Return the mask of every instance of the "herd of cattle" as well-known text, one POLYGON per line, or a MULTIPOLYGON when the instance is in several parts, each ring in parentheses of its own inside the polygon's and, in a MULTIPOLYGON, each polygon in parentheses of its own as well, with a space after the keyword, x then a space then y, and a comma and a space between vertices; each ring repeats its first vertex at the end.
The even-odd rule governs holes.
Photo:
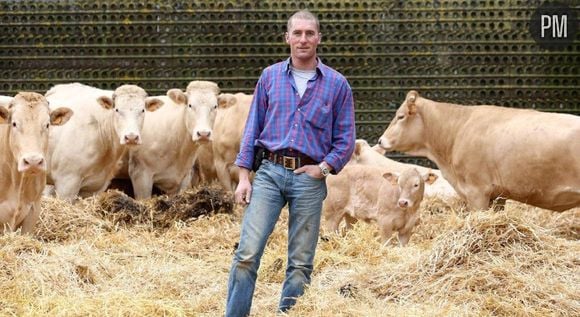
MULTIPOLYGON (((0 222, 5 232, 21 228, 22 233, 32 233, 40 213, 40 200, 46 184, 52 185, 57 196, 68 201, 106 191, 113 179, 130 179, 136 199, 151 197, 153 186, 170 195, 190 187, 216 180, 227 190, 233 191, 237 183, 237 168, 234 164, 253 95, 221 93, 217 83, 193 80, 185 89, 170 89, 165 96, 148 96, 145 90, 135 85, 122 85, 112 92, 77 83, 55 85, 43 95, 32 92, 22 92, 13 97, 0 96, 0 165, 0 222)), ((328 193, 323 209, 327 229, 338 231, 341 223, 345 219, 347 229, 357 220, 374 221, 379 225, 382 238, 386 240, 396 231, 401 245, 406 244, 419 220, 418 209, 424 196, 435 196, 445 199, 463 199, 474 209, 487 209, 494 200, 510 199, 547 209, 561 211, 580 206, 580 116, 489 106, 463 106, 427 100, 411 90, 377 144, 372 147, 364 140, 357 140, 353 157, 342 172, 327 179, 328 193), (384 156, 385 151, 395 150, 429 158, 437 164, 439 170, 394 161, 384 156)))

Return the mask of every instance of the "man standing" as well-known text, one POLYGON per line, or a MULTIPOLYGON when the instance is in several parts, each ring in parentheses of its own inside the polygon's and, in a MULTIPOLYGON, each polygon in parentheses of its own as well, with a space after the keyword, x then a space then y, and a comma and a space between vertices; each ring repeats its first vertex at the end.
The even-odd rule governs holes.
POLYGON ((229 278, 226 316, 247 316, 250 311, 259 265, 266 243, 274 228, 283 207, 288 204, 289 213, 288 226, 288 262, 279 307, 279 312, 285 312, 296 303, 296 298, 303 294, 305 286, 310 283, 320 224, 322 203, 327 194, 325 179, 326 174, 339 172, 349 160, 354 149, 355 136, 353 99, 351 89, 345 77, 321 62, 316 51, 321 39, 318 19, 309 11, 301 10, 289 17, 285 38, 290 47, 290 58, 266 68, 258 81, 241 143, 241 148, 235 163, 240 168, 239 183, 235 193, 235 202, 247 205, 242 222, 240 241, 234 256, 229 278), (250 171, 255 163, 260 163, 252 185, 249 180, 250 171))

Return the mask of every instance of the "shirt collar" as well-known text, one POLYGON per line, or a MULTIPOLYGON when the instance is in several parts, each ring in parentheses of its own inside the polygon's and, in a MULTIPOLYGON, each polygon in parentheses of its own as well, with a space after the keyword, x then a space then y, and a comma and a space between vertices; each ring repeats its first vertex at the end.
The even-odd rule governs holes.
MULTIPOLYGON (((316 68, 317 74, 324 76, 326 76, 326 70, 327 66, 322 63, 321 59, 317 57, 317 64, 316 68)), ((289 76, 291 73, 291 67, 290 69, 291 63, 291 58, 288 58, 284 63, 284 69, 289 76)))

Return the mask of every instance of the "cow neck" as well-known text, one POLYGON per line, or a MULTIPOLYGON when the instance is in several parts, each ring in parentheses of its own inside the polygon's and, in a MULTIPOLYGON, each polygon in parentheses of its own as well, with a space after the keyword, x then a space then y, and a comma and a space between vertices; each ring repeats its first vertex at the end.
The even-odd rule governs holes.
MULTIPOLYGON (((178 131, 185 131, 185 137, 187 138, 187 142, 183 142, 183 139, 178 134, 174 134, 173 140, 172 140, 179 150, 179 157, 183 158, 184 157, 192 157, 194 153, 200 146, 200 142, 193 142, 191 132, 187 128, 185 121, 187 118, 187 107, 185 107, 182 116, 183 120, 179 120, 180 127, 178 127, 178 131)), ((193 157, 191 160, 193 161, 193 157)))
POLYGON ((461 137, 459 133, 465 125, 473 110, 467 107, 446 103, 437 103, 426 99, 422 104, 418 105, 420 115, 421 114, 424 126, 428 127, 430 132, 426 137, 427 140, 426 145, 427 150, 424 156, 432 160, 439 166, 449 166, 455 142, 457 137, 461 137), (441 139, 445 139, 445 142, 441 142, 441 139))
MULTIPOLYGON (((15 166, 17 166, 16 160, 11 151, 9 143, 10 137, 10 129, 8 124, 4 124, 0 127, 0 131, 2 145, 0 149, 0 185, 4 188, 9 188, 13 184, 18 180, 13 177, 17 176, 12 173, 16 170, 15 166)), ((3 191, 0 196, 3 196, 7 194, 5 189, 3 191)))
POLYGON ((10 149, 9 143, 10 137, 10 129, 8 125, 5 127, 1 127, 2 142, 2 147, 0 150, 0 174, 3 179, 0 182, 4 188, 1 196, 7 198, 16 193, 19 208, 23 203, 26 204, 39 198, 43 188, 42 184, 46 182, 46 173, 40 173, 32 175, 22 173, 18 171, 17 164, 17 160, 10 149))
POLYGON ((114 158, 114 162, 123 155, 126 149, 126 146, 120 144, 120 138, 116 132, 114 128, 114 118, 115 112, 112 110, 108 111, 107 115, 104 119, 106 120, 101 120, 98 126, 99 132, 100 148, 104 150, 100 152, 104 154, 98 159, 106 158, 106 161, 111 161, 110 158, 114 158))

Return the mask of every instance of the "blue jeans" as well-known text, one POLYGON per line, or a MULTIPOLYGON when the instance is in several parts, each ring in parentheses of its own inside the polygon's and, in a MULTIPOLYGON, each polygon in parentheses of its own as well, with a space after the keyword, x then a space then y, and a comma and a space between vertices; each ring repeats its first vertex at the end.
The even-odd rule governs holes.
POLYGON ((296 298, 303 294, 305 285, 310 283, 313 264, 319 233, 322 203, 327 194, 325 181, 321 179, 316 179, 304 173, 298 174, 268 160, 264 160, 253 181, 251 198, 244 215, 242 223, 240 241, 234 256, 228 283, 228 294, 226 308, 226 316, 247 316, 250 312, 257 274, 266 243, 274 228, 283 207, 288 203, 289 208, 288 233, 288 262, 279 307, 279 311, 286 311, 296 303, 296 298))

